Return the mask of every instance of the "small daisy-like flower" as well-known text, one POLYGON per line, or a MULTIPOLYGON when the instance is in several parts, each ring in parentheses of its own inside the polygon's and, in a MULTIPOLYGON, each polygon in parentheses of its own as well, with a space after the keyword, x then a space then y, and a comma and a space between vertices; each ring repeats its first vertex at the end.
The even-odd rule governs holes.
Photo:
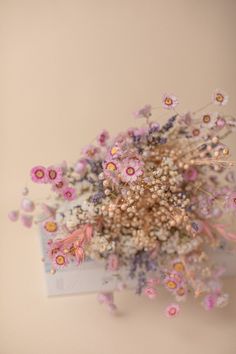
POLYGON ((64 198, 65 199, 69 201, 71 201, 77 198, 77 196, 76 189, 71 187, 66 187, 62 190, 62 194, 64 198))
POLYGON ((109 154, 111 158, 116 158, 121 154, 121 150, 119 145, 117 144, 116 144, 112 146, 109 151, 109 154))
POLYGON ((52 167, 48 167, 46 171, 47 175, 48 182, 55 184, 59 183, 62 179, 62 175, 63 173, 62 168, 58 167, 56 167, 50 166, 52 167))
POLYGON ((103 162, 103 171, 106 177, 111 178, 113 182, 116 182, 116 178, 118 173, 120 169, 120 163, 119 165, 118 161, 114 160, 110 159, 112 160, 107 160, 103 162))
POLYGON ((145 287, 143 291, 146 296, 150 299, 152 299, 156 298, 157 294, 156 290, 152 287, 145 287))
POLYGON ((177 272, 181 273, 185 271, 185 267, 182 261, 178 260, 174 260, 172 264, 173 269, 177 272))
POLYGON ((203 137, 203 130, 199 127, 192 127, 190 130, 190 136, 191 140, 195 141, 196 139, 196 141, 202 139, 203 137))
POLYGON ((124 160, 121 170, 121 178, 123 182, 131 183, 135 182, 138 178, 140 176, 143 174, 143 168, 142 170, 143 163, 139 160, 132 160, 126 159, 128 160, 124 160))
POLYGON ((97 153, 98 153, 99 149, 95 146, 90 144, 90 145, 85 146, 82 151, 83 155, 84 155, 89 158, 94 158, 97 153))
POLYGON ((193 181, 195 181, 196 180, 198 176, 198 172, 197 171, 194 167, 190 167, 189 169, 184 172, 183 176, 184 180, 188 182, 193 181))
POLYGON ((173 95, 164 94, 162 98, 162 105, 164 109, 174 109, 178 103, 178 102, 177 98, 173 95))
POLYGON ((165 279, 164 283, 166 288, 171 291, 175 291, 178 287, 178 283, 177 280, 171 277, 167 277, 169 278, 165 279))
POLYGON ((211 128, 215 127, 217 119, 218 114, 216 113, 204 113, 201 117, 201 127, 210 129, 211 128))
POLYGON ((64 179, 60 180, 59 182, 52 185, 52 189, 57 192, 61 193, 64 188, 65 190, 65 186, 66 187, 68 182, 64 179))
POLYGON ((65 254, 61 252, 57 252, 53 257, 53 264, 56 269, 59 269, 65 267, 67 264, 68 266, 68 259, 66 255, 67 254, 65 254))
POLYGON ((179 314, 180 310, 180 306, 177 304, 171 304, 168 306, 167 307, 165 311, 165 313, 168 318, 172 318, 177 316, 179 314))
POLYGON ((229 98, 227 94, 221 90, 217 90, 219 89, 215 90, 212 96, 212 101, 215 105, 216 104, 220 106, 223 106, 227 104, 229 98))
POLYGON ((136 112, 134 113, 134 117, 137 118, 149 118, 151 116, 152 112, 152 106, 148 104, 145 105, 145 106, 140 109, 136 112))
POLYGON ((104 130, 98 135, 97 139, 98 143, 102 146, 106 145, 107 140, 109 139, 109 135, 108 131, 104 130))
POLYGON ((57 223, 53 220, 47 220, 43 225, 44 230, 48 233, 51 234, 56 233, 58 229, 58 227, 57 223))
POLYGON ((48 181, 46 170, 46 168, 42 166, 36 166, 31 169, 31 177, 33 181, 33 182, 38 183, 47 183, 48 181))
POLYGON ((236 210, 236 191, 234 191, 232 192, 226 196, 226 205, 229 209, 233 209, 236 210))

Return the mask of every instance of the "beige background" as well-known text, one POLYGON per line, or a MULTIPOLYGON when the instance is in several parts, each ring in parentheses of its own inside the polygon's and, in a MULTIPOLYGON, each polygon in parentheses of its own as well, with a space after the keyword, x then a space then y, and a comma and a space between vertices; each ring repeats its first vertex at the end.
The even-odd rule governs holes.
MULTIPOLYGON (((208 101, 213 89, 222 88, 229 92, 231 99, 226 111, 232 114, 236 112, 236 43, 235 39, 236 19, 236 1, 226 0, 183 1, 134 0, 0 0, 1 55, 0 60, 1 117, 0 142, 1 166, 1 184, 0 290, 0 354, 52 354, 73 353, 89 354, 132 353, 231 354, 236 354, 236 298, 235 279, 226 279, 226 289, 231 292, 232 301, 228 308, 206 314, 199 305, 189 302, 183 309, 182 316, 170 322, 161 314, 168 301, 163 293, 158 301, 151 302, 128 293, 117 294, 117 302, 123 313, 117 318, 112 318, 97 304, 95 295, 48 299, 44 295, 43 275, 36 229, 27 231, 18 224, 10 224, 6 218, 7 211, 17 206, 22 188, 28 179, 28 171, 35 164, 50 164, 64 159, 75 161, 82 146, 93 140, 101 128, 105 127, 114 133, 134 124, 131 113, 143 103, 158 104, 162 91, 174 92, 181 100, 180 109, 196 108, 208 101)), ((34 187, 34 194, 39 198, 47 192, 40 187, 34 187)))

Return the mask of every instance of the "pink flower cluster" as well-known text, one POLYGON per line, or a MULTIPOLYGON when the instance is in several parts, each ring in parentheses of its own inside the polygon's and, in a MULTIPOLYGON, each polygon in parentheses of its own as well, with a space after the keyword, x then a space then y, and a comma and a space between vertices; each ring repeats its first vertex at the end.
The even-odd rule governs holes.
POLYGON ((76 199, 77 196, 76 189, 68 186, 66 180, 63 179, 63 171, 62 167, 57 167, 51 166, 47 168, 46 168, 42 166, 36 166, 31 169, 31 177, 33 182, 38 183, 50 183, 53 185, 53 189, 63 196, 65 200, 71 201, 75 199, 76 199))

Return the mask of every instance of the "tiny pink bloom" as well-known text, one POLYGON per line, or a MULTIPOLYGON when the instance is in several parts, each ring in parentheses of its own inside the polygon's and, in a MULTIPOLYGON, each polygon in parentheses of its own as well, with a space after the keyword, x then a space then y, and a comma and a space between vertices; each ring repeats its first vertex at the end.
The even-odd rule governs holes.
POLYGON ((121 178, 123 182, 131 183, 135 182, 138 178, 139 176, 143 175, 143 170, 142 168, 143 164, 141 161, 134 159, 132 160, 128 159, 127 159, 123 161, 123 162, 121 170, 121 178))
POLYGON ((98 301, 102 304, 112 304, 114 299, 113 297, 113 293, 111 292, 102 292, 97 295, 97 297, 98 301))
POLYGON ((120 156, 121 152, 121 149, 118 143, 117 143, 111 147, 109 151, 109 154, 111 158, 118 158, 116 157, 120 156))
POLYGON ((155 278, 150 278, 148 279, 147 280, 147 287, 153 287, 159 284, 159 279, 157 278, 153 279, 155 278))
POLYGON ((30 212, 34 211, 35 207, 35 206, 34 202, 27 198, 23 198, 21 202, 21 208, 26 212, 30 212))
POLYGON ((107 140, 109 139, 109 135, 108 131, 104 130, 98 135, 97 139, 98 143, 102 146, 106 145, 107 140))
POLYGON ((77 193, 75 188, 67 187, 66 187, 62 190, 62 194, 66 200, 71 201, 77 198, 77 193))
POLYGON ((217 105, 222 106, 226 105, 228 102, 229 97, 228 96, 226 93, 221 90, 218 90, 218 89, 214 91, 212 97, 212 102, 217 105))
POLYGON ((59 183, 62 179, 62 175, 63 173, 62 168, 58 167, 55 167, 51 166, 47 168, 47 176, 48 182, 55 184, 59 183))
POLYGON ((168 318, 172 318, 177 316, 179 314, 180 310, 180 306, 177 304, 171 304, 168 306, 167 307, 165 311, 165 313, 168 318))
POLYGON ((236 191, 234 191, 232 192, 226 196, 226 205, 229 209, 233 209, 236 210, 236 191))
POLYGON ((79 160, 75 165, 74 168, 75 172, 82 175, 86 172, 87 168, 87 161, 84 159, 79 160))
POLYGON ((30 215, 23 215, 25 214, 21 215, 21 221, 24 226, 28 228, 31 228, 33 220, 33 217, 30 215))
POLYGON ((190 181, 194 181, 196 180, 198 176, 198 172, 194 167, 190 167, 189 169, 184 172, 183 176, 185 181, 189 182, 190 181))
POLYGON ((108 177, 115 177, 119 171, 120 169, 120 163, 116 160, 110 159, 108 159, 103 162, 103 170, 104 174, 108 177))
POLYGON ((117 256, 118 255, 112 254, 108 257, 107 269, 110 271, 114 271, 118 270, 119 266, 119 260, 117 256))
POLYGON ((86 146, 82 149, 83 156, 84 155, 89 158, 92 158, 98 153, 99 149, 97 147, 90 144, 86 146))
POLYGON ((17 221, 19 217, 19 211, 17 210, 12 210, 14 211, 10 211, 8 215, 8 218, 13 222, 17 221))
POLYGON ((50 219, 50 217, 54 218, 56 214, 56 208, 54 208, 44 203, 42 203, 41 206, 44 216, 49 217, 50 219))
POLYGON ((166 94, 164 94, 162 98, 162 105, 164 109, 173 109, 177 106, 178 102, 177 98, 175 97, 177 96, 166 94))
POLYGON ((31 169, 31 176, 32 180, 36 183, 47 183, 48 181, 47 177, 46 168, 42 166, 36 166, 31 169))
POLYGON ((148 104, 146 104, 146 105, 134 113, 134 117, 137 118, 149 118, 151 116, 152 112, 152 106, 148 104))
POLYGON ((220 129, 223 129, 226 125, 226 120, 222 117, 218 117, 216 121, 216 127, 220 129))
POLYGON ((203 300, 203 305, 205 309, 206 310, 208 311, 213 309, 214 308, 216 304, 217 298, 214 294, 208 294, 203 300))
POLYGON ((61 193, 64 188, 68 186, 68 182, 64 179, 60 180, 58 183, 52 184, 52 190, 58 193, 61 193))
POLYGON ((53 265, 55 269, 58 269, 63 268, 67 266, 69 262, 67 257, 66 254, 65 254, 61 252, 57 252, 53 257, 53 265))
POLYGON ((149 299, 153 299, 156 298, 157 294, 156 290, 152 287, 149 286, 149 287, 144 288, 144 293, 149 299))

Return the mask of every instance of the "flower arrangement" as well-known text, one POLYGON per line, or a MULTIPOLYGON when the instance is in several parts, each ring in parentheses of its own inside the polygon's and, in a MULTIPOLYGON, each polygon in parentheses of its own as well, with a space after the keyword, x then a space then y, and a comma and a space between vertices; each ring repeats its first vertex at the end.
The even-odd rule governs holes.
MULTIPOLYGON (((233 244, 236 240, 236 233, 230 232, 225 220, 226 213, 235 216, 236 206, 236 180, 232 169, 233 163, 229 158, 229 149, 222 141, 236 128, 236 118, 207 109, 214 104, 221 108, 228 102, 228 96, 220 90, 215 90, 211 103, 196 111, 183 114, 177 112, 178 99, 174 95, 164 94, 162 100, 162 109, 170 111, 170 119, 162 126, 153 119, 155 109, 150 105, 146 105, 133 115, 138 119, 144 119, 145 125, 140 128, 131 128, 111 139, 107 131, 103 130, 97 138, 97 145, 87 145, 82 151, 82 155, 74 165, 69 166, 65 163, 46 167, 40 165, 32 168, 31 177, 34 182, 40 184, 50 184, 53 194, 43 203, 36 203, 30 199, 28 188, 24 189, 21 204, 21 209, 10 212, 9 217, 13 222, 20 218, 25 227, 31 227, 33 222, 40 223, 48 237, 48 253, 51 260, 52 274, 71 263, 81 264, 87 257, 97 260, 104 260, 107 270, 117 275, 123 266, 129 271, 129 276, 136 281, 136 292, 152 299, 156 297, 161 286, 173 294, 175 301, 165 309, 166 317, 173 318, 180 312, 179 302, 184 301, 190 294, 200 299, 206 310, 226 305, 229 295, 223 292, 220 277, 225 270, 220 266, 212 265, 207 251, 225 248, 233 250, 233 244)), ((112 293, 100 293, 97 299, 112 311, 116 309, 112 293)), ((123 289, 127 281, 120 276, 119 288, 123 289)))

